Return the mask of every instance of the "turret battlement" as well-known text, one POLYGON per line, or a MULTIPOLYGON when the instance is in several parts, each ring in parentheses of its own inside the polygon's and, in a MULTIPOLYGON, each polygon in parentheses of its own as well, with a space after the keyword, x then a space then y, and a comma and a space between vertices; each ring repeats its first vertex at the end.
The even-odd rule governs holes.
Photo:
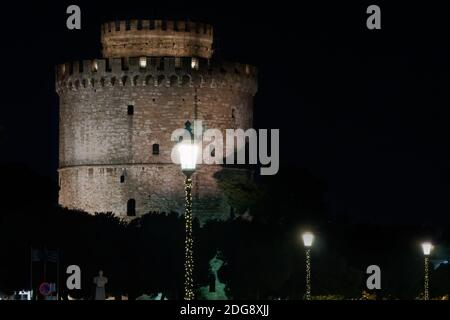
POLYGON ((257 88, 257 72, 256 67, 246 64, 213 61, 208 59, 192 58, 178 58, 166 57, 162 58, 148 57, 138 58, 118 58, 86 60, 58 65, 56 69, 56 83, 57 91, 66 90, 74 90, 110 86, 196 86, 200 87, 211 86, 227 87, 233 90, 248 91, 255 95, 257 88))
POLYGON ((133 57, 146 56, 161 57, 165 56, 178 57, 195 57, 208 58, 212 57, 213 29, 209 24, 187 21, 153 20, 125 20, 104 23, 101 27, 101 40, 103 47, 103 56, 107 58, 116 57, 133 57))

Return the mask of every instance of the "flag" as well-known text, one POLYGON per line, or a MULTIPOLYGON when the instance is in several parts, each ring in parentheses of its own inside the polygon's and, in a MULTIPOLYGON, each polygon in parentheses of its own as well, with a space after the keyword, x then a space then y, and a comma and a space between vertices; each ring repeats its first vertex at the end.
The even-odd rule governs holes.
POLYGON ((56 250, 47 250, 45 247, 44 250, 44 259, 49 262, 57 262, 58 260, 58 251, 56 250))

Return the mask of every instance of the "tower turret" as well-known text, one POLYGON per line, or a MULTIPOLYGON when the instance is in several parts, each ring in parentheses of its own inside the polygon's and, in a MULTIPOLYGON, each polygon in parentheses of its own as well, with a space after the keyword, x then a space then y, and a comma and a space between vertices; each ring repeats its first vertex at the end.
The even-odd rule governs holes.
POLYGON ((141 56, 158 57, 193 57, 208 58, 212 57, 213 27, 207 24, 188 21, 144 20, 127 20, 123 21, 108 22, 103 24, 101 30, 101 39, 103 47, 103 56, 107 58, 118 57, 137 57, 141 56))

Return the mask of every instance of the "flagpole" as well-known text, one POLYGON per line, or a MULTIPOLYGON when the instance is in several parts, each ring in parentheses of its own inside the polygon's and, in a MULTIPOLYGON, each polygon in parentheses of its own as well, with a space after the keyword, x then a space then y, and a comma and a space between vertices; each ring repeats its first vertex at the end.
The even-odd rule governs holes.
POLYGON ((59 247, 57 250, 57 270, 56 285, 56 289, 57 295, 56 293, 57 302, 59 299, 59 275, 60 277, 59 272, 59 263, 60 265, 59 256, 59 247))
POLYGON ((44 261, 43 269, 43 273, 44 277, 43 282, 46 282, 47 263, 48 255, 46 247, 44 245, 43 254, 43 263, 44 261))
POLYGON ((34 298, 33 289, 33 249, 31 245, 30 248, 30 290, 32 299, 34 298))

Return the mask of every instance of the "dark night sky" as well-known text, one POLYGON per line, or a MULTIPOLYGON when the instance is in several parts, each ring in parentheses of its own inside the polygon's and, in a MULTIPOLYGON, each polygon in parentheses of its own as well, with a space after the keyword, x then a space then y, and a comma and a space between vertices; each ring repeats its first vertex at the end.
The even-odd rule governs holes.
POLYGON ((445 8, 427 1, 422 4, 399 3, 395 6, 374 2, 346 4, 317 2, 293 4, 278 2, 261 5, 244 6, 242 2, 226 2, 212 6, 149 1, 93 2, 38 1, 27 4, 22 2, 3 8, 1 20, 2 40, 2 106, 0 110, 1 162, 24 163, 40 174, 56 179, 57 157, 57 97, 54 91, 54 64, 72 60, 100 57, 100 22, 119 18, 189 18, 214 24, 218 50, 224 58, 254 64, 259 68, 259 91, 255 100, 255 126, 261 128, 281 128, 281 175, 293 167, 305 168, 325 181, 328 187, 331 208, 334 213, 345 213, 374 222, 438 222, 449 219, 449 155, 448 148, 450 105, 450 53, 449 42, 450 28, 445 8), (65 26, 65 10, 68 4, 80 4, 82 11, 82 31, 68 31, 65 26), (368 31, 365 26, 367 4, 380 4, 382 11, 382 30, 368 31))

